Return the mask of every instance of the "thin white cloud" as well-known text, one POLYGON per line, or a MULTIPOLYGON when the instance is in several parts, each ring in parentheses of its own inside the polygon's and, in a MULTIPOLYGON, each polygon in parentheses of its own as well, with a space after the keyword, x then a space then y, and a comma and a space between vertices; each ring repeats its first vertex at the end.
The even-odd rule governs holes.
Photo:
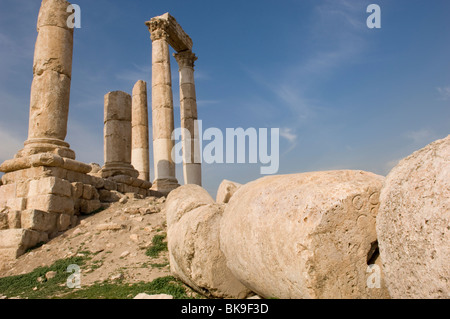
POLYGON ((421 144, 428 143, 436 139, 437 139, 437 137, 434 132, 431 131, 427 129, 418 129, 420 130, 405 132, 404 136, 410 140, 415 144, 421 144))
POLYGON ((2 162, 9 159, 12 159, 17 152, 21 149, 23 148, 23 140, 7 131, 2 127, 0 127, 0 162, 2 162))
POLYGON ((439 92, 440 96, 439 100, 441 100, 445 101, 450 100, 450 86, 446 87, 438 87, 437 90, 439 92))
POLYGON ((280 131, 280 136, 284 138, 290 142, 291 143, 295 143, 297 139, 298 136, 295 134, 293 129, 291 128, 281 128, 280 131))

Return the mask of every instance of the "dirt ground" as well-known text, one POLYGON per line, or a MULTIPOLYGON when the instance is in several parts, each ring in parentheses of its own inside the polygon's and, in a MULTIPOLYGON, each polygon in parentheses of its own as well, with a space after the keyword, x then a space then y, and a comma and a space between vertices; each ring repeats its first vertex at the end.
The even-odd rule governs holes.
POLYGON ((149 282, 157 278, 170 275, 167 251, 162 251, 158 257, 150 257, 146 255, 146 251, 152 244, 152 240, 155 235, 166 235, 166 217, 162 210, 165 198, 150 197, 145 199, 136 199, 130 198, 124 203, 114 203, 108 208, 92 216, 82 216, 78 226, 53 239, 42 246, 31 251, 20 257, 8 267, 9 270, 0 272, 0 277, 16 275, 28 273, 40 266, 49 266, 58 260, 76 256, 88 255, 92 258, 81 267, 81 285, 89 285, 109 279, 121 279, 126 283, 149 282))

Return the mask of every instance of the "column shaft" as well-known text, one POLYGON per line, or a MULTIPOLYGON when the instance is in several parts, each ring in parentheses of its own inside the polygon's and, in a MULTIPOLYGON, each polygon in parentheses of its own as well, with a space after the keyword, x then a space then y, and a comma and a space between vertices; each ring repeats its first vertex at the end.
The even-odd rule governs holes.
POLYGON ((62 156, 74 159, 76 154, 69 148, 69 144, 64 141, 67 133, 67 125, 69 108, 73 47, 73 30, 67 26, 67 20, 70 14, 66 11, 70 3, 64 0, 44 0, 41 6, 37 26, 38 34, 35 46, 33 73, 33 79, 31 88, 28 138, 25 144, 25 148, 15 156, 20 157, 43 152, 52 152, 62 156))
POLYGON ((174 141, 171 139, 171 135, 174 130, 174 124, 173 101, 170 62, 169 45, 163 31, 159 30, 157 38, 152 33, 152 112, 153 142, 154 162, 155 180, 153 184, 154 189, 163 193, 167 193, 179 186, 176 178, 175 169, 175 164, 171 156, 174 145, 174 141))
POLYGON ((194 63, 198 58, 189 50, 174 54, 179 66, 180 88, 180 100, 181 126, 183 130, 182 138, 183 152, 183 171, 185 184, 193 184, 202 185, 201 168, 201 163, 196 161, 200 158, 199 140, 198 139, 196 125, 198 117, 197 112, 197 107, 194 76, 194 63))
POLYGON ((138 81, 133 88, 132 105, 132 165, 139 173, 139 178, 148 182, 150 178, 149 159, 149 142, 148 119, 147 87, 146 82, 142 81, 138 81))
POLYGON ((102 169, 102 177, 106 178, 111 176, 122 175, 126 175, 137 178, 139 174, 131 164, 131 137, 132 133, 131 120, 131 96, 124 92, 117 91, 106 94, 104 100, 105 104, 104 113, 104 159, 105 163, 102 169))

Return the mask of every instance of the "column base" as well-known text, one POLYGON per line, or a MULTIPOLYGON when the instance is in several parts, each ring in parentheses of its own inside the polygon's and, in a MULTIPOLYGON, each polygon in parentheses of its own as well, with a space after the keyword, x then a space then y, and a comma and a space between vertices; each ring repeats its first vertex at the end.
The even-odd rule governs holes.
POLYGON ((101 171, 101 176, 102 178, 106 178, 120 175, 124 175, 129 176, 134 178, 138 178, 139 174, 139 173, 131 164, 123 163, 113 162, 111 163, 105 163, 101 171))
POLYGON ((166 196, 173 190, 181 186, 178 183, 177 179, 158 179, 153 182, 153 185, 151 189, 160 193, 166 196))
POLYGON ((29 139, 23 143, 25 147, 16 154, 14 158, 20 158, 42 153, 50 153, 66 158, 75 160, 76 156, 74 151, 70 149, 70 145, 66 142, 62 140, 49 138, 38 138, 34 139, 29 139))

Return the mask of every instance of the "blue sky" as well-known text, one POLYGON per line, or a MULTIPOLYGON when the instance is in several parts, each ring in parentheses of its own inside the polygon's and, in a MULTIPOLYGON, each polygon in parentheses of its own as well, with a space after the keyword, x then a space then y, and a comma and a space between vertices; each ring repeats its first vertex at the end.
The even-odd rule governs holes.
MULTIPOLYGON (((108 91, 121 90, 130 93, 135 82, 141 79, 151 83, 151 41, 144 21, 169 11, 194 41, 193 51, 199 58, 196 64, 196 84, 199 116, 205 128, 280 128, 280 174, 336 169, 360 169, 386 175, 399 159, 450 133, 450 0, 395 0, 282 0, 278 1, 134 0, 78 0, 73 2, 81 6, 81 29, 76 29, 69 119, 67 139, 80 161, 103 163, 103 97, 108 91), (382 29, 368 29, 366 8, 371 2, 381 6, 382 29)), ((0 0, 0 161, 11 158, 22 146, 27 136, 29 103, 36 24, 40 1, 20 0, 0 0)), ((204 187, 214 195, 219 184, 224 178, 243 183, 260 178, 260 164, 204 164, 203 169, 204 187)), ((176 60, 172 59, 176 127, 179 126, 179 98, 176 60)), ((180 166, 177 171, 178 181, 183 181, 180 166)))

